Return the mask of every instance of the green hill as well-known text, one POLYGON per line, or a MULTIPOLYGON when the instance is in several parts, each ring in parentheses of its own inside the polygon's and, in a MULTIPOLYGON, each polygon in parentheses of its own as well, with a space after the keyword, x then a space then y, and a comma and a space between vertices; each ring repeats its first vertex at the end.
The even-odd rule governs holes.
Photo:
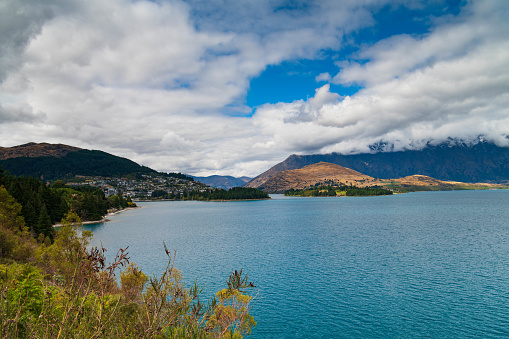
POLYGON ((113 177, 114 176, 119 177, 135 173, 157 173, 156 171, 144 166, 142 166, 128 159, 112 155, 103 151, 79 149, 79 150, 70 152, 61 157, 48 156, 16 157, 12 157, 4 160, 0 160, 0 166, 17 176, 27 176, 38 178, 44 180, 53 180, 73 178, 75 175, 113 177))

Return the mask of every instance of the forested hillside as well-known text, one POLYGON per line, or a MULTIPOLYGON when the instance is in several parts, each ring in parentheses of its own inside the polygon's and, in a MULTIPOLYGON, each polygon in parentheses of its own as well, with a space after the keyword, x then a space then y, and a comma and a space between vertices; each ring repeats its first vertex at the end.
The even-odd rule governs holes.
POLYGON ((54 235, 53 225, 61 221, 65 214, 72 210, 84 221, 88 221, 101 220, 107 213, 108 209, 113 208, 123 208, 134 205, 131 201, 118 196, 114 196, 106 198, 102 190, 88 186, 82 186, 68 187, 61 181, 57 181, 51 186, 47 185, 39 180, 31 177, 18 177, 11 175, 6 175, 0 168, 0 187, 4 186, 6 190, 21 206, 21 216, 23 217, 24 223, 29 229, 33 236, 43 240, 47 237, 51 242, 54 235))
POLYGON ((114 176, 119 177, 134 173, 156 173, 156 171, 144 166, 141 166, 134 162, 128 159, 115 156, 101 151, 80 149, 82 150, 71 152, 62 157, 42 156, 44 157, 18 157, 0 160, 0 166, 15 175, 22 176, 29 176, 46 180, 50 180, 67 179, 72 178, 76 175, 110 177, 114 176))

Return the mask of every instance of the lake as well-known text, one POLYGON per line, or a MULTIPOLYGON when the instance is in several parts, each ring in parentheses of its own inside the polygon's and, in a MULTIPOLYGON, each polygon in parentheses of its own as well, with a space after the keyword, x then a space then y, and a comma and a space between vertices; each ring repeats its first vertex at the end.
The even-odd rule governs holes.
POLYGON ((197 278, 199 284, 205 284, 204 300, 224 287, 231 271, 242 269, 256 286, 251 314, 258 323, 250 338, 448 338, 509 337, 509 190, 489 191, 459 191, 414 193, 377 197, 303 198, 274 195, 272 200, 260 201, 214 202, 180 201, 139 203, 142 208, 123 212, 111 218, 112 222, 85 226, 94 233, 93 246, 102 243, 111 259, 120 247, 129 246, 130 258, 148 274, 161 274, 167 264, 163 244, 177 251, 176 267, 181 270, 188 284, 197 278))

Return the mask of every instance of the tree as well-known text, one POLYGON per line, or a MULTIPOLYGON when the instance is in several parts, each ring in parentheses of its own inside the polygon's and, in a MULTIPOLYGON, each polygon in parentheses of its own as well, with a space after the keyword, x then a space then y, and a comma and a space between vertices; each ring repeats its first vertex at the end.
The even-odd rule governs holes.
POLYGON ((38 228, 34 229, 35 235, 37 237, 41 234, 44 236, 43 241, 47 236, 51 240, 52 240, 54 236, 54 232, 51 220, 49 215, 47 212, 46 206, 43 204, 40 211, 38 220, 37 227, 38 228))
POLYGON ((24 221, 21 215, 22 207, 7 191, 4 186, 0 186, 0 227, 6 229, 17 230, 21 230, 24 225, 24 221))
POLYGON ((52 186, 52 188, 56 189, 61 188, 65 188, 67 187, 64 182, 65 181, 59 180, 57 180, 57 182, 56 180, 52 186))
POLYGON ((162 190, 154 190, 151 195, 152 198, 166 198, 168 195, 166 191, 162 190))
POLYGON ((14 259, 23 262, 25 262, 31 255, 35 246, 34 241, 30 235, 21 214, 22 207, 8 192, 4 186, 0 186, 0 258, 14 259))

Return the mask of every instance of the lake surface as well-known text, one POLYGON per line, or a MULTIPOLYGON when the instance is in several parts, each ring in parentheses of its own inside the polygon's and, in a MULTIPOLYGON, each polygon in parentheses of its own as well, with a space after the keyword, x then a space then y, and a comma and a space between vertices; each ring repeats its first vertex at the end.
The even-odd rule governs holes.
POLYGON ((231 271, 242 268, 256 286, 252 314, 258 323, 250 338, 466 338, 509 337, 509 190, 495 191, 463 191, 415 193, 378 197, 324 198, 288 198, 277 195, 268 201, 218 202, 154 202, 140 203, 142 208, 118 214, 108 223, 85 226, 94 232, 94 244, 102 243, 111 258, 120 247, 129 246, 130 257, 147 273, 160 275, 166 264, 163 240, 169 249, 177 250, 177 268, 181 270, 188 283, 197 278, 199 284, 205 284, 204 300, 226 285, 226 281, 231 271))

